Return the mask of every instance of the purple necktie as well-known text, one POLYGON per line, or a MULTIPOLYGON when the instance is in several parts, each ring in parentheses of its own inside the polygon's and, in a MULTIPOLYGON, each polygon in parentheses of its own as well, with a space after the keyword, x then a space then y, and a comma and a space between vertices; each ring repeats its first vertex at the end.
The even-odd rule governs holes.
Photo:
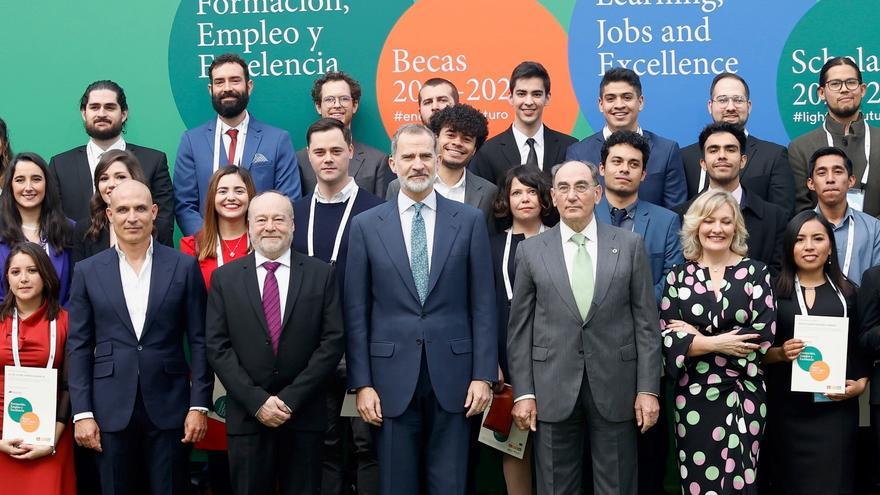
POLYGON ((280 264, 279 262, 274 262, 266 261, 262 265, 267 271, 264 283, 262 298, 262 303, 274 352, 277 356, 281 332, 282 321, 281 317, 279 288, 275 273, 280 264))

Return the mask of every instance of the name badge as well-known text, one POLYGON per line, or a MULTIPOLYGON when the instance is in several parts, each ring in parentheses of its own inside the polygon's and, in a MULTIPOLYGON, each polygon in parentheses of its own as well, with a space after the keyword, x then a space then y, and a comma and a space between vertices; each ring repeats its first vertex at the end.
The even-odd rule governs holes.
POLYGON ((850 188, 847 192, 847 197, 848 205, 854 209, 861 212, 863 209, 865 193, 864 189, 856 188, 850 188))

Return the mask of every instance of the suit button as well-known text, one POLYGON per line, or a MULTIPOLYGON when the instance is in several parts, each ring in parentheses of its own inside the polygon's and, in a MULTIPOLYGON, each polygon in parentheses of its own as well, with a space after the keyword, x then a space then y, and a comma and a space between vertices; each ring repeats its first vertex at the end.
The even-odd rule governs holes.
POLYGON ((420 315, 420 319, 424 320, 426 318, 426 314, 425 313, 421 313, 420 315))
POLYGON ((270 345, 270 341, 268 340, 266 340, 265 343, 265 345, 270 345))
POLYGON ((273 371, 273 375, 278 375, 279 373, 277 369, 274 369, 273 371))
POLYGON ((143 349, 142 345, 139 345, 136 347, 137 351, 142 351, 143 349))
POLYGON ((417 345, 421 346, 423 344, 423 340, 421 339, 417 339, 416 341, 417 345))
POLYGON ((582 356, 584 355, 584 351, 583 350, 579 350, 578 353, 578 355, 582 356))

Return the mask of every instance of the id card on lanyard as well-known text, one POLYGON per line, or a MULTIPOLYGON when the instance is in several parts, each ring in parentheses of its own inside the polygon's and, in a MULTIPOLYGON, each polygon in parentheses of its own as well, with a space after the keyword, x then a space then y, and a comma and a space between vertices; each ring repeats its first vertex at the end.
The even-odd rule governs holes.
MULTIPOLYGON (((871 148, 870 127, 865 120, 865 133, 864 152, 866 160, 866 165, 857 187, 850 188, 847 192, 847 196, 848 204, 853 208, 859 211, 863 211, 865 191, 870 171, 870 158, 871 148)), ((823 129, 826 135, 827 145, 834 148, 833 138, 827 127, 826 123, 823 122, 823 129)))

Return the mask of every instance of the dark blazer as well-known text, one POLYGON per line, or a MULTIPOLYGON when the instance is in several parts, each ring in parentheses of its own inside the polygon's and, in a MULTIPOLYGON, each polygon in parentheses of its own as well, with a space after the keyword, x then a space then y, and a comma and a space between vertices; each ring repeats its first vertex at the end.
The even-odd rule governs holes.
MULTIPOLYGON (((61 196, 63 211, 67 217, 77 222, 90 217, 90 203, 93 193, 94 178, 89 167, 86 149, 84 145, 59 154, 51 158, 48 168, 49 176, 55 181, 61 196)), ((159 210, 156 222, 157 236, 158 241, 167 246, 173 246, 174 214, 174 195, 166 155, 160 151, 126 142, 126 150, 131 152, 137 157, 149 185, 154 203, 158 205, 159 210)))
MULTIPOLYGON (((363 143, 353 141, 354 155, 349 164, 349 175, 354 177, 358 186, 381 198, 385 196, 386 184, 391 181, 386 176, 392 174, 388 162, 388 156, 380 150, 363 143)), ((300 168, 302 191, 302 196, 305 197, 313 192, 317 184, 317 180, 308 156, 308 151, 305 147, 297 151, 297 158, 300 168)))
MULTIPOLYGON (((671 209, 687 200, 687 187, 678 144, 674 141, 659 136, 647 130, 643 130, 643 135, 649 142, 650 152, 646 169, 647 175, 639 189, 639 199, 667 208, 671 209)), ((586 161, 599 166, 601 159, 601 150, 605 140, 602 130, 569 147, 564 159, 586 161)), ((604 186, 604 180, 600 176, 600 180, 604 186)))
MULTIPOLYGON (((467 168, 496 186, 509 169, 524 164, 513 134, 512 126, 503 132, 485 142, 477 152, 467 168)), ((544 148, 543 171, 549 179, 552 166, 564 162, 567 148, 577 142, 576 138, 551 129, 544 125, 544 148)))
POLYGON ((154 242, 148 306, 142 336, 137 340, 126 305, 120 275, 118 254, 115 249, 108 249, 77 264, 74 270, 70 304, 70 327, 67 345, 70 396, 74 415, 91 410, 101 430, 115 433, 128 427, 139 389, 150 421, 159 429, 181 429, 190 407, 210 407, 213 381, 206 359, 204 326, 205 288, 196 259, 154 242), (188 365, 183 344, 187 337, 190 360, 188 365))
POLYGON ((99 234, 98 238, 94 240, 86 235, 91 225, 90 219, 84 219, 77 222, 73 235, 73 245, 71 258, 74 265, 83 260, 89 258, 110 247, 110 238, 109 225, 105 226, 99 234))
POLYGON ((857 308, 862 331, 859 337, 859 344, 867 359, 874 363, 872 372, 870 376, 870 401, 872 405, 880 405, 880 365, 878 361, 880 357, 880 266, 876 266, 865 271, 862 278, 862 285, 858 292, 857 308))
MULTIPOLYGON (((788 153, 786 148, 775 143, 763 141, 750 134, 747 139, 745 153, 748 158, 746 165, 740 176, 741 182, 749 191, 767 201, 778 205, 786 214, 786 218, 790 218, 794 205, 795 190, 793 173, 788 160, 788 153)), ((681 149, 681 154, 684 166, 688 191, 688 199, 692 199, 700 193, 699 186, 701 171, 700 162, 702 155, 698 142, 681 149)), ((708 176, 706 176, 704 189, 708 188, 708 176)))
POLYGON ((289 284, 277 356, 273 353, 257 278, 254 253, 222 266, 213 272, 207 311, 208 358, 212 367, 227 390, 226 427, 229 434, 252 434, 271 431, 256 419, 255 414, 271 395, 278 396, 293 411, 292 419, 280 427, 298 430, 325 431, 327 420, 325 391, 322 385, 340 361, 344 348, 342 316, 339 300, 339 291, 332 267, 320 260, 291 251, 291 266, 289 284))

